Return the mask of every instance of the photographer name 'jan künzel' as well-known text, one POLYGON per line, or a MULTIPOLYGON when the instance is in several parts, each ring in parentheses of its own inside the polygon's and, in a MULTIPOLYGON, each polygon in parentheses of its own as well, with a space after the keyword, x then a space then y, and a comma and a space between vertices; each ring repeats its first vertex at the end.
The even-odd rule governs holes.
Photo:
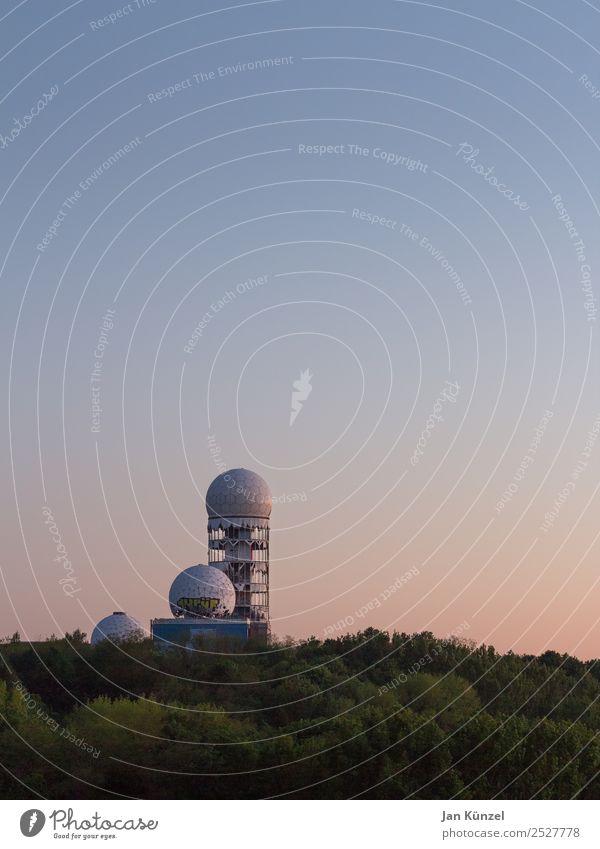
POLYGON ((442 811, 441 823, 450 820, 459 820, 472 821, 487 820, 496 821, 505 819, 505 814, 504 810, 496 812, 482 812, 471 810, 465 810, 463 814, 456 812, 442 811))

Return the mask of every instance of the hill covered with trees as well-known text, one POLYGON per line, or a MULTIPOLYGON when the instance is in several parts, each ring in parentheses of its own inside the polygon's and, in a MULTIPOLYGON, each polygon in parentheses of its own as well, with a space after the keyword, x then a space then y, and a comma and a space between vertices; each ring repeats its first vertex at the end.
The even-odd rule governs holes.
POLYGON ((358 634, 296 644, 198 646, 197 651, 157 651, 150 640, 90 646, 80 632, 35 644, 18 642, 18 636, 0 646, 0 792, 3 798, 258 798, 283 796, 287 798, 598 798, 600 794, 600 663, 547 652, 539 657, 497 653, 494 648, 456 639, 438 640, 430 633, 387 633, 369 629, 358 634))

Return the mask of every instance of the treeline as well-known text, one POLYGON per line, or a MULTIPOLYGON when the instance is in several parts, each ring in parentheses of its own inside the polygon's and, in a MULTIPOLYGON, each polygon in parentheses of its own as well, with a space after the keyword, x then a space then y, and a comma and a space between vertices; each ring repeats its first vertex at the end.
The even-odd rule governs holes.
POLYGON ((539 657, 497 653, 494 648, 456 639, 438 640, 430 633, 392 635, 370 629, 358 634, 297 645, 290 643, 201 646, 194 653, 177 649, 158 653, 149 640, 91 647, 80 632, 42 643, 19 643, 16 634, 0 647, 0 793, 3 798, 259 798, 281 796, 300 798, 598 798, 600 794, 600 665, 549 651, 539 657))

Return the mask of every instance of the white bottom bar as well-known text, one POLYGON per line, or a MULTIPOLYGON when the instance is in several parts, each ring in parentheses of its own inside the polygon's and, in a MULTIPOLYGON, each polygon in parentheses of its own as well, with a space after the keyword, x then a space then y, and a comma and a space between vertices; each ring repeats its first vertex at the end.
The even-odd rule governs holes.
POLYGON ((35 837, 34 846, 76 844, 85 845, 154 846, 209 846, 213 849, 232 849, 239 846, 266 849, 321 849, 332 846, 348 849, 373 849, 377 846, 416 849, 457 846, 486 847, 574 847, 584 849, 600 847, 599 803, 592 801, 508 801, 504 802, 384 801, 173 801, 19 801, 0 801, 1 844, 11 849, 35 837), (24 837, 21 827, 35 831, 44 823, 39 833, 24 837))

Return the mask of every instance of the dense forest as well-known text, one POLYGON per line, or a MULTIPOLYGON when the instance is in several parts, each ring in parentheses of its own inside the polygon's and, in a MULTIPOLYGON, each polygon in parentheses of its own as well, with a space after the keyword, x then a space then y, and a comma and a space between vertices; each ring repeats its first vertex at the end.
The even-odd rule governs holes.
POLYGON ((600 663, 547 652, 538 657, 497 653, 494 648, 458 639, 438 640, 431 633, 391 634, 370 629, 357 634, 295 645, 290 641, 245 645, 198 646, 195 651, 157 651, 149 640, 91 646, 80 632, 36 644, 20 642, 17 634, 0 645, 0 792, 3 798, 335 798, 454 798, 461 799, 598 798, 600 794, 600 663))

